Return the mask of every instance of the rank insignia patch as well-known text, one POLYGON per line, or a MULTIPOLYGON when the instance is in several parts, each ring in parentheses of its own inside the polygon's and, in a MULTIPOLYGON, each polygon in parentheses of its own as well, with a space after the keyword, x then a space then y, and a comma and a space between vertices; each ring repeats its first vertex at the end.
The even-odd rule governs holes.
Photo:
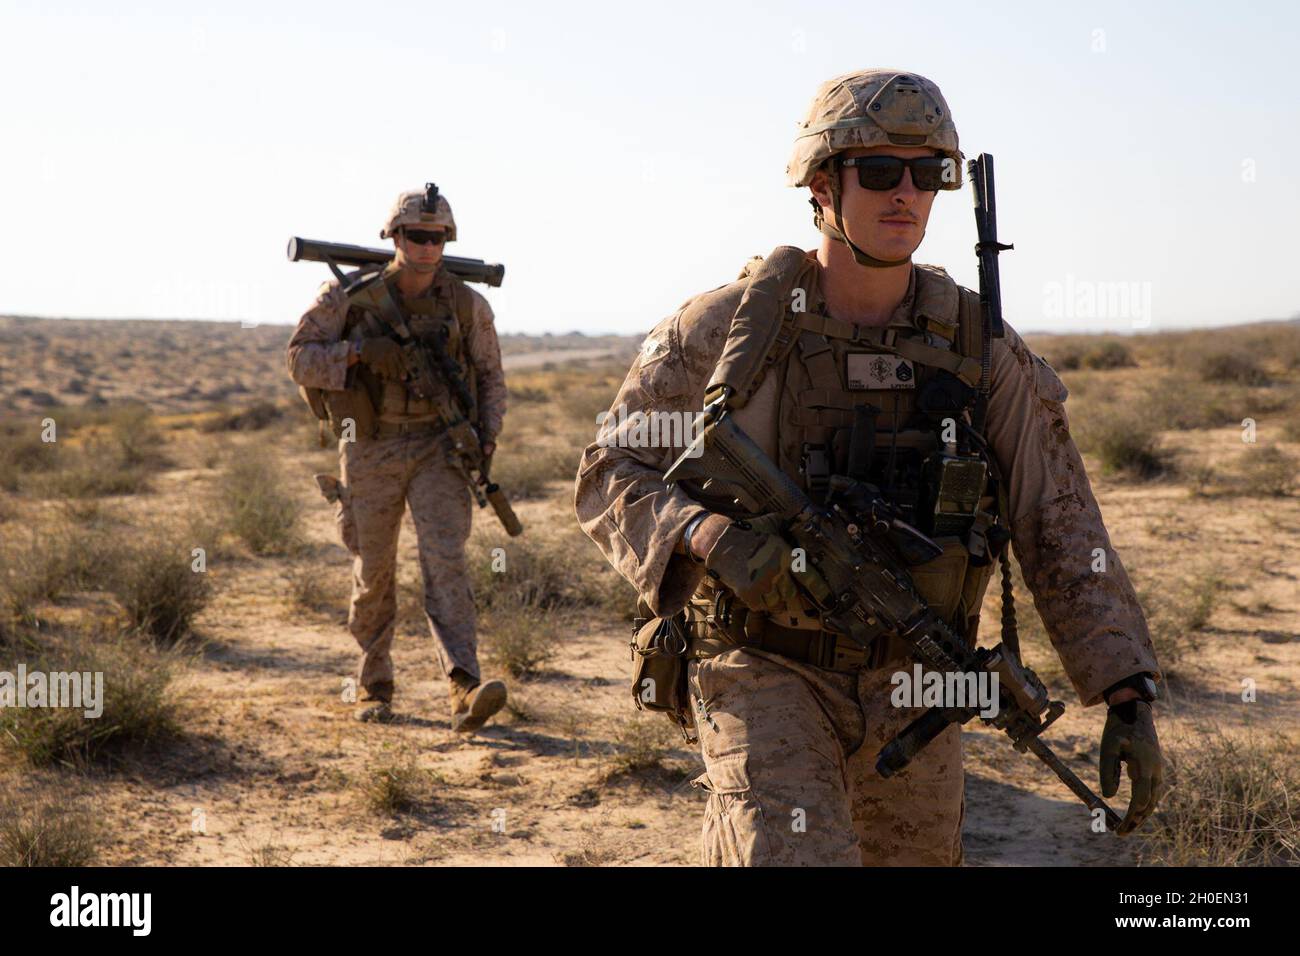
POLYGON ((846 357, 846 379, 849 390, 892 389, 915 389, 915 372, 911 362, 896 355, 881 353, 848 353, 846 357))

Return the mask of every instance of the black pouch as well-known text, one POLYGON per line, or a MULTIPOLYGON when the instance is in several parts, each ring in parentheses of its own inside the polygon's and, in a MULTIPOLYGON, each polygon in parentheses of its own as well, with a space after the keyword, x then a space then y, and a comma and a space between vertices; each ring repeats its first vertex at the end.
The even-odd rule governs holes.
POLYGON ((688 643, 685 625, 685 613, 666 618, 637 618, 634 623, 634 637, 630 644, 634 663, 631 691, 638 709, 667 713, 681 726, 689 720, 690 711, 686 681, 688 643))

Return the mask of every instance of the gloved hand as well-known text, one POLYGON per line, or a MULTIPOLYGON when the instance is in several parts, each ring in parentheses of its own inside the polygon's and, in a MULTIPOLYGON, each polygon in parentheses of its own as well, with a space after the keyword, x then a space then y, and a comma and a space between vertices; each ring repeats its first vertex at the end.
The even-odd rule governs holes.
POLYGON ((405 361, 400 347, 395 340, 385 337, 372 337, 364 339, 360 352, 360 359, 378 374, 386 378, 397 379, 402 377, 406 371, 405 361))
POLYGON ((1127 766, 1132 791, 1128 810, 1116 833, 1122 835, 1132 832, 1151 815, 1164 791, 1162 755, 1154 723, 1151 705, 1144 700, 1130 700, 1110 707, 1101 740, 1099 769, 1102 795, 1107 798, 1114 796, 1118 789, 1121 760, 1127 766))
POLYGON ((796 580, 812 593, 821 597, 829 595, 829 589, 821 575, 811 568, 801 572, 793 572, 793 546, 781 536, 779 519, 770 515, 729 525, 717 539, 704 561, 706 570, 734 593, 751 610, 778 614, 786 609, 803 609, 804 605, 796 580))

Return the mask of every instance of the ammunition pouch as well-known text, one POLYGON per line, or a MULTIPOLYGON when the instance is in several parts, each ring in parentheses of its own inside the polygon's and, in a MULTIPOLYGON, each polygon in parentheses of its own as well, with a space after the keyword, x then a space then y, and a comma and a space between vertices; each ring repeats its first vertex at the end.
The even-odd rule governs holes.
MULTIPOLYGON (((942 554, 930 561, 909 568, 912 579, 918 593, 937 616, 944 622, 952 624, 961 604, 968 570, 969 554, 963 541, 956 537, 940 537, 934 541, 943 548, 942 554)), ((965 621, 961 621, 959 633, 964 632, 965 621)))
POLYGON ((342 390, 329 390, 299 386, 299 392, 316 418, 322 422, 322 446, 324 442, 323 430, 326 424, 336 439, 343 439, 345 426, 349 420, 354 423, 353 436, 358 439, 371 437, 374 433, 376 421, 375 409, 368 390, 359 383, 355 383, 342 390))
POLYGON ((682 613, 668 618, 637 618, 634 623, 634 637, 630 644, 634 665, 631 689, 637 709, 667 713, 684 729, 690 718, 689 696, 686 673, 688 638, 685 628, 686 616, 682 613))

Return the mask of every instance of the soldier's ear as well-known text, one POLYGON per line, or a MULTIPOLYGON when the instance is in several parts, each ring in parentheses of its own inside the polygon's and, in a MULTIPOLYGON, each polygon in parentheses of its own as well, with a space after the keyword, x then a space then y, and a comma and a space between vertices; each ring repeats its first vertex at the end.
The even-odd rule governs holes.
POLYGON ((824 165, 814 172, 809 184, 812 198, 819 206, 829 209, 832 205, 832 200, 830 192, 830 186, 829 173, 824 165))

